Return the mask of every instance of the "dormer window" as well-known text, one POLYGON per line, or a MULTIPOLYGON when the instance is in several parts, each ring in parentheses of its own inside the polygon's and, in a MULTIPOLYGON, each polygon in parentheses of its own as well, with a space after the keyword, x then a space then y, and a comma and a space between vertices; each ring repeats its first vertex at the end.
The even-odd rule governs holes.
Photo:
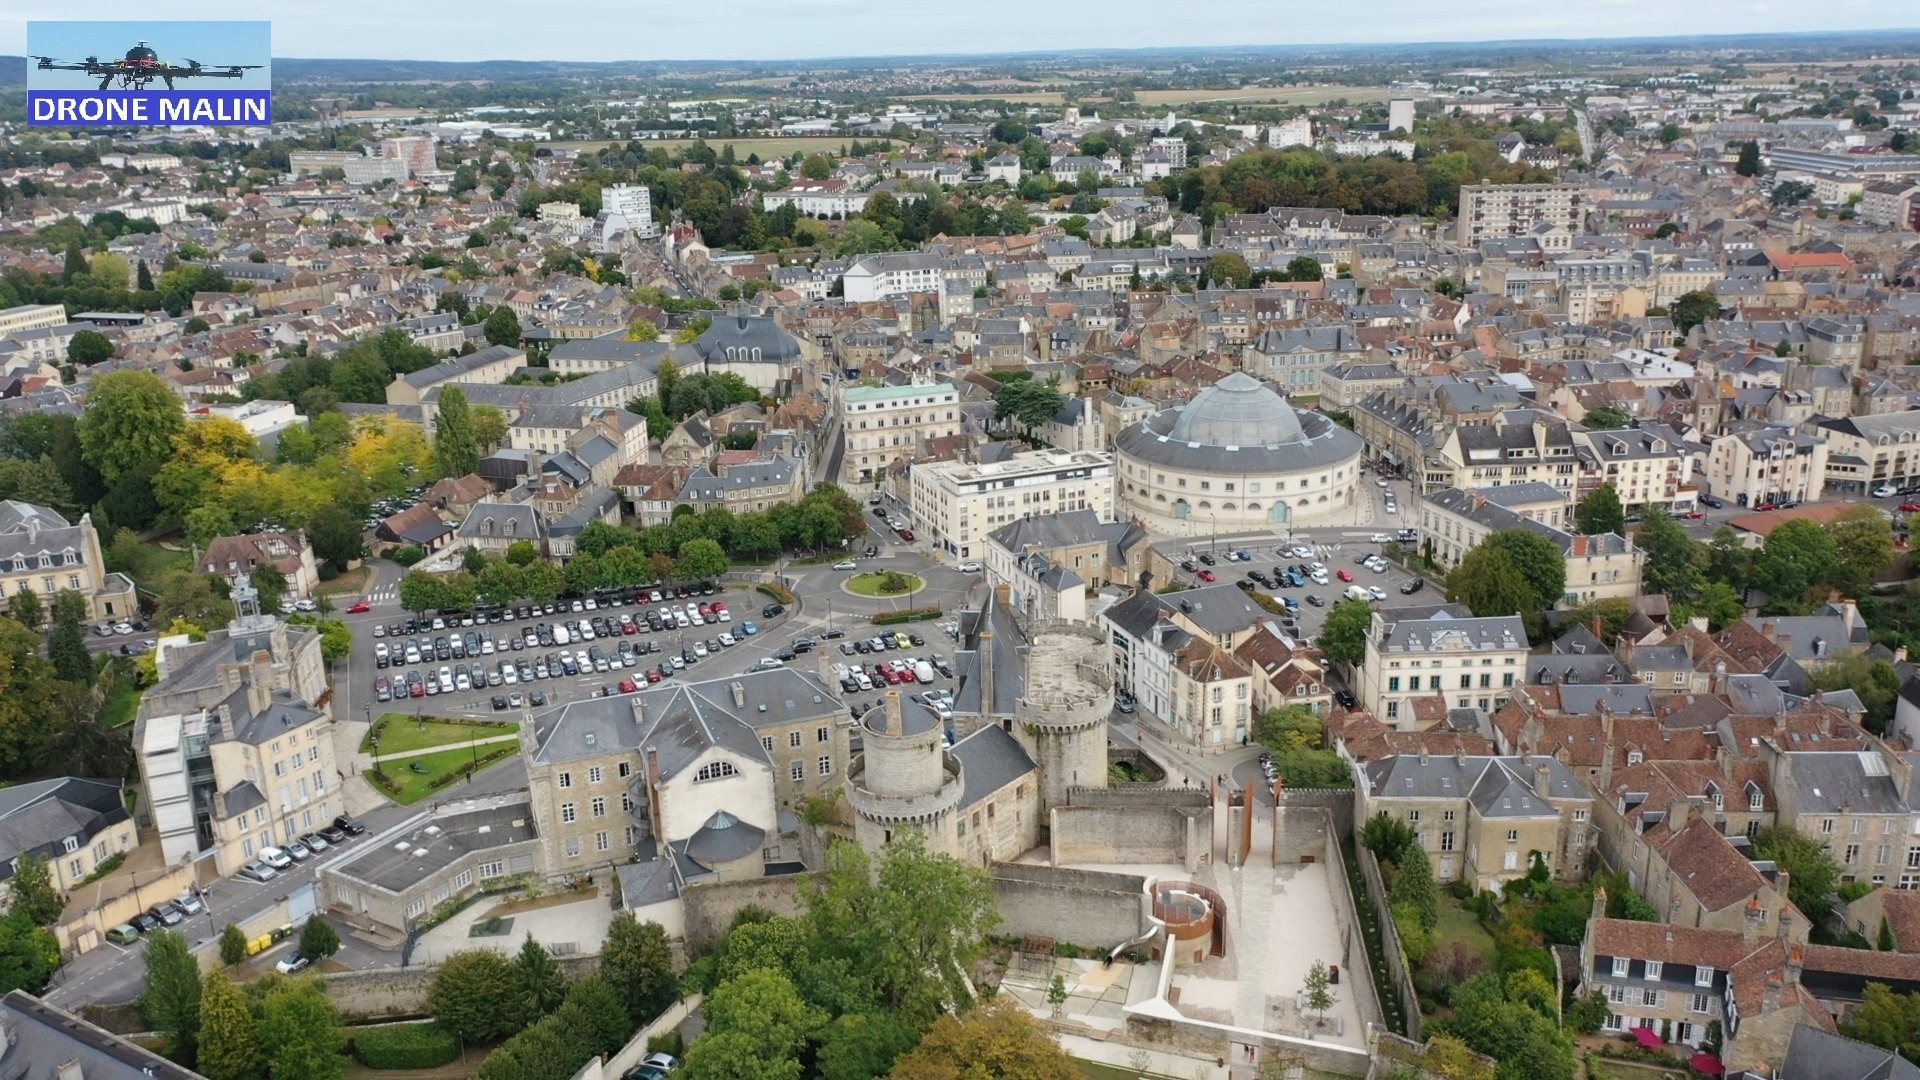
POLYGON ((1657 961, 1646 961, 1644 968, 1644 978, 1648 980, 1656 980, 1660 978, 1663 966, 1663 962, 1657 961))
POLYGON ((1624 978, 1629 975, 1630 959, 1623 956, 1612 957, 1612 974, 1616 977, 1624 978))

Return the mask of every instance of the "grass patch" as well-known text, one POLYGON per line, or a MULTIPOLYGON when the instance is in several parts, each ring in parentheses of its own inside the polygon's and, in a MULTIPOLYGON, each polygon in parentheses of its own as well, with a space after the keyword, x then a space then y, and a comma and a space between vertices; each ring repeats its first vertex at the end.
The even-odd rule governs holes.
POLYGON ((128 670, 123 677, 114 681, 112 691, 103 703, 99 717, 101 725, 111 728, 121 727, 132 721, 135 717, 143 692, 137 685, 132 671, 128 670))
POLYGON ((465 747, 384 763, 378 771, 369 769, 363 773, 375 788, 400 805, 411 805, 444 787, 459 785, 470 765, 477 772, 494 762, 518 752, 517 744, 497 744, 479 749, 478 755, 465 747))
POLYGON ((573 903, 598 897, 600 893, 597 886, 571 889, 537 897, 505 901, 489 909, 484 915, 495 919, 573 903))
POLYGON ((872 597, 905 596, 917 591, 923 586, 922 580, 916 575, 892 571, 863 573, 855 575, 846 582, 847 589, 855 594, 872 597))
POLYGON ((511 722, 463 722, 429 718, 417 723, 414 716, 387 712, 381 715, 362 739, 360 752, 371 754, 374 749, 373 741, 377 736, 381 753, 387 755, 442 746, 464 745, 473 740, 518 733, 519 724, 511 722))
POLYGON ((1495 967, 1496 951, 1494 940, 1471 911, 1466 910, 1460 901, 1443 892, 1440 899, 1438 922, 1434 931, 1434 944, 1437 949, 1456 943, 1482 959, 1490 970, 1495 967))
POLYGON ((317 584, 313 591, 316 596, 359 595, 365 591, 373 576, 374 570, 368 566, 363 566, 357 569, 345 572, 330 580, 317 584))

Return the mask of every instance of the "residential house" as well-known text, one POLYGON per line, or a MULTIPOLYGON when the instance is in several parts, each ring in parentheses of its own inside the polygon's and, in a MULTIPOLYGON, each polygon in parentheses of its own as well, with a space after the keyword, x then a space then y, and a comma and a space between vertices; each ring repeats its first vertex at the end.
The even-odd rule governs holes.
POLYGON ((17 500, 0 501, 0 600, 24 592, 38 592, 48 610, 56 593, 74 590, 87 599, 89 620, 108 621, 130 619, 139 613, 134 584, 125 574, 107 571, 99 539, 90 514, 84 514, 75 525, 53 509, 17 500))
POLYGON ((286 584, 286 595, 295 598, 308 598, 319 579, 312 549, 303 531, 273 531, 212 538, 200 561, 201 573, 229 579, 236 575, 249 576, 262 565, 271 566, 281 574, 286 584))
POLYGON ((1409 824, 1432 862, 1437 881, 1465 881, 1477 891, 1496 888, 1528 873, 1537 857, 1557 880, 1580 880, 1586 875, 1593 798, 1590 789, 1560 762, 1548 756, 1486 757, 1422 753, 1384 757, 1355 765, 1358 788, 1355 813, 1364 821, 1382 814, 1409 824))

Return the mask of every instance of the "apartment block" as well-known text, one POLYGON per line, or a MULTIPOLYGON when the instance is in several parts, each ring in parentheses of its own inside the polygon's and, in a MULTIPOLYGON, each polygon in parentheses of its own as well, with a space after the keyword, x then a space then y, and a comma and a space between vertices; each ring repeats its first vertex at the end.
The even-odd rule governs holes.
POLYGON ((841 420, 845 435, 842 482, 877 482, 891 465, 916 459, 928 441, 958 435, 962 429, 958 392, 950 382, 876 386, 846 385, 841 394, 841 420))
POLYGON ((1113 520, 1113 457, 1106 451, 1037 450, 986 463, 950 461, 925 464, 912 469, 910 503, 915 522, 926 530, 926 538, 948 554, 963 559, 984 557, 988 535, 1018 518, 1090 510, 1102 521, 1113 520))
POLYGON ((1361 676, 1361 705, 1390 727, 1406 731, 1415 724, 1414 701, 1425 698, 1442 699, 1447 708, 1476 708, 1491 713, 1503 707, 1514 686, 1524 682, 1528 640, 1519 615, 1478 618, 1456 613, 1465 609, 1445 608, 1420 618, 1398 619, 1395 612, 1375 611, 1366 637, 1366 654, 1361 676))
POLYGON ((1538 184, 1487 184, 1465 185, 1460 190, 1456 240, 1463 247, 1475 247, 1487 241, 1526 236, 1543 227, 1562 229, 1575 234, 1583 232, 1587 204, 1585 188, 1577 184, 1542 183, 1538 184))

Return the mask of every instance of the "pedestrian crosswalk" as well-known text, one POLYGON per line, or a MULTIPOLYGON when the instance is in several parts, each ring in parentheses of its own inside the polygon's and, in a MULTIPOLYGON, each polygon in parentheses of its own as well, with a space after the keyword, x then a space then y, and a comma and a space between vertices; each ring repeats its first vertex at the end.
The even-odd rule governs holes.
POLYGON ((367 594, 362 598, 371 604, 384 604, 397 602, 397 585, 388 585, 367 594))

